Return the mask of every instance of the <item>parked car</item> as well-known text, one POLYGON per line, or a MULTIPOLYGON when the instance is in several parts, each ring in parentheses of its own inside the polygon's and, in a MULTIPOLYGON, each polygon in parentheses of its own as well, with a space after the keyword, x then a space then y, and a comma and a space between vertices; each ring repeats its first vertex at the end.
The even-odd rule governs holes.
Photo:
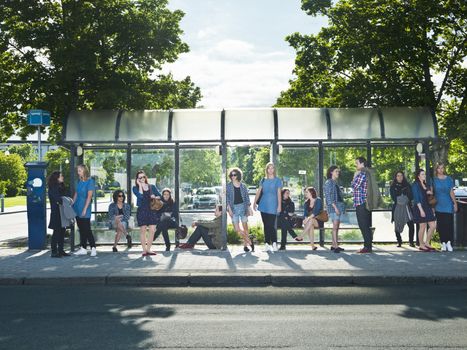
POLYGON ((201 188, 197 188, 196 193, 193 197, 193 206, 195 209, 208 208, 215 208, 218 199, 218 195, 215 187, 205 187, 201 188))
POLYGON ((248 194, 251 195, 255 195, 257 191, 257 190, 256 186, 248 186, 248 194))

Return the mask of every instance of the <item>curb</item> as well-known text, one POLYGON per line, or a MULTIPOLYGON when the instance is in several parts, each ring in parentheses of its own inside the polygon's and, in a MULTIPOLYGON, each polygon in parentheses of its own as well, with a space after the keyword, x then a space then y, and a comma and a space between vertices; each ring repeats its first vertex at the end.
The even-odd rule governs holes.
POLYGON ((66 286, 131 286, 154 287, 251 287, 269 286, 282 287, 292 287, 317 286, 324 287, 347 286, 378 286, 417 285, 467 285, 467 276, 351 276, 322 275, 270 274, 234 274, 230 275, 211 273, 184 273, 180 274, 167 274, 131 276, 95 276, 85 277, 81 276, 73 277, 0 277, 0 286, 22 285, 35 286, 45 285, 66 286))

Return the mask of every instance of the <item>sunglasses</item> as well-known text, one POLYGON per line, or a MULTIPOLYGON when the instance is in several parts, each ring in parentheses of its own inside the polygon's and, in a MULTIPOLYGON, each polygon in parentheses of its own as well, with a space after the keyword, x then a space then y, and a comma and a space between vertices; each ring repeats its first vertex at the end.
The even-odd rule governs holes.
POLYGON ((118 197, 124 197, 124 195, 123 194, 119 194, 118 197))
POLYGON ((232 173, 231 172, 230 177, 237 177, 238 174, 236 173, 232 173))
POLYGON ((140 176, 142 177, 138 177, 138 180, 141 180, 147 178, 144 176, 140 176))

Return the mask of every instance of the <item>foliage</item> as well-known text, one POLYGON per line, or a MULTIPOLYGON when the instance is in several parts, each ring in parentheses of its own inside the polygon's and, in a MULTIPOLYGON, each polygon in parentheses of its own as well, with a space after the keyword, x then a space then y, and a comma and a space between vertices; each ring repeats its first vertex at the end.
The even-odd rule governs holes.
POLYGON ((18 194, 19 190, 24 187, 27 179, 27 174, 23 164, 23 160, 21 158, 18 154, 14 154, 6 155, 2 152, 0 152, 0 179, 6 183, 6 193, 5 193, 7 197, 13 197, 18 194))
POLYGON ((167 8, 168 0, 140 0, 56 1, 12 0, 0 5, 0 94, 0 138, 5 140, 17 130, 22 138, 36 130, 27 126, 24 114, 30 109, 37 108, 49 110, 52 114, 52 124, 50 128, 50 141, 59 139, 62 118, 72 110, 87 109, 131 109, 186 108, 195 107, 200 98, 200 91, 188 77, 177 82, 171 74, 163 75, 160 70, 163 64, 175 61, 180 54, 188 51, 188 47, 181 39, 182 31, 179 24, 184 14, 178 10, 172 11, 167 8))
MULTIPOLYGON (((254 225, 256 226, 250 226, 249 228, 249 232, 251 238, 252 236, 255 244, 260 244, 264 243, 264 236, 263 227, 260 225, 254 225)), ((228 224, 227 229, 227 243, 230 244, 238 244, 242 243, 241 237, 238 234, 235 230, 233 225, 232 224, 228 224)))
POLYGON ((8 151, 12 154, 18 154, 22 159, 24 163, 32 161, 37 161, 37 156, 35 150, 35 149, 31 144, 28 143, 24 144, 13 145, 8 148, 8 151))
MULTIPOLYGON (((296 51, 295 79, 291 81, 288 89, 282 92, 275 106, 288 107, 355 107, 378 106, 427 106, 437 113, 441 134, 447 138, 447 146, 455 138, 462 144, 467 144, 466 110, 467 98, 467 68, 464 63, 467 55, 467 4, 461 0, 444 1, 350 0, 329 1, 302 0, 302 9, 312 16, 319 14, 329 17, 329 25, 315 35, 295 33, 288 36, 287 41, 296 51), (442 77, 442 83, 436 86, 434 82, 434 73, 442 77)), ((467 159, 457 159, 461 164, 454 167, 464 168, 467 159)))
POLYGON ((47 168, 47 174, 49 175, 55 171, 61 171, 64 177, 64 183, 69 186, 70 182, 70 167, 69 161, 70 157, 70 153, 67 149, 63 148, 58 148, 58 149, 46 152, 45 158, 48 163, 47 168))
POLYGON ((208 149, 189 149, 180 151, 180 162, 181 166, 180 171, 180 182, 186 182, 192 184, 193 188, 204 186, 212 186, 220 184, 221 164, 221 159, 216 150, 208 149))
POLYGON ((263 179, 265 175, 265 168, 266 164, 270 161, 270 152, 269 148, 260 148, 255 154, 253 164, 254 171, 253 174, 253 183, 255 184, 259 184, 262 178, 263 179))

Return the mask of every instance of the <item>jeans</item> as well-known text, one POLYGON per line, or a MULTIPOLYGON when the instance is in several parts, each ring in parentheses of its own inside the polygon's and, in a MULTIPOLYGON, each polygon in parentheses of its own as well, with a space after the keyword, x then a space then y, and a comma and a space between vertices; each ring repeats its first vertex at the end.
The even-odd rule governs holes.
POLYGON ((274 214, 270 214, 262 212, 261 211, 262 222, 263 220, 264 229, 265 243, 271 244, 275 242, 277 242, 277 235, 276 222, 277 216, 274 214))
POLYGON ((366 209, 365 203, 362 204, 356 207, 356 211, 357 221, 363 237, 364 243, 364 247, 370 250, 372 249, 372 233, 370 225, 371 219, 371 212, 366 209))
POLYGON ((205 227, 201 226, 197 226, 193 233, 192 234, 189 238, 187 242, 189 244, 194 245, 202 238, 209 249, 216 249, 215 245, 214 245, 210 236, 209 235, 209 230, 205 227))
POLYGON ((51 251, 53 254, 58 253, 60 253, 64 251, 64 237, 66 229, 64 228, 60 228, 62 229, 55 229, 53 230, 53 234, 51 240, 51 251))
POLYGON ((167 248, 170 248, 171 244, 168 233, 168 229, 175 228, 177 228, 177 225, 175 221, 171 219, 162 219, 158 225, 156 231, 155 230, 154 240, 156 240, 158 236, 162 233, 165 244, 167 248))
POLYGON ((91 248, 95 248, 96 246, 94 237, 91 228, 90 222, 90 218, 84 218, 76 217, 76 221, 79 229, 80 237, 80 244, 82 248, 86 249, 87 248, 87 244, 88 242, 91 248))
POLYGON ((281 215, 279 218, 279 222, 281 230, 281 247, 285 247, 287 242, 287 235, 289 232, 292 237, 293 238, 297 237, 297 235, 293 229, 290 220, 285 219, 285 217, 281 215))

